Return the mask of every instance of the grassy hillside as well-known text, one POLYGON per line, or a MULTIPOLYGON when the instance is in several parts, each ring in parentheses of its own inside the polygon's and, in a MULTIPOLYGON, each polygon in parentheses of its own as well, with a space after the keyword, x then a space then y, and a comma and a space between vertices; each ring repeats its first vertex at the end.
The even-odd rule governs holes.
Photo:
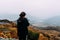
MULTIPOLYGON (((45 29, 41 30, 43 29, 38 29, 38 28, 33 26, 29 26, 28 29, 29 31, 27 39, 30 40, 60 40, 60 32, 55 30, 49 30, 45 29)), ((0 24, 0 37, 7 38, 14 38, 18 39, 17 32, 17 28, 16 24, 11 22, 12 23, 0 24)), ((50 27, 49 29, 51 29, 50 27)))

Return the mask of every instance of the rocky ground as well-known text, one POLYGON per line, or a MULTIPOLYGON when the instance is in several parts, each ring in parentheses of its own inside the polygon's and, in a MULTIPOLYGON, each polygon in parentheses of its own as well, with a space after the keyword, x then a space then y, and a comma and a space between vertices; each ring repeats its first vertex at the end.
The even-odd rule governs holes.
POLYGON ((31 31, 39 33, 39 37, 38 40, 60 40, 60 32, 55 30, 43 30, 37 29, 33 27, 29 27, 29 31, 30 29, 31 31))
MULTIPOLYGON (((28 28, 29 31, 31 31, 31 33, 29 33, 29 35, 28 35, 28 40, 60 40, 60 31, 56 31, 56 30, 42 30, 42 29, 39 29, 33 26, 30 26, 28 28), (39 35, 39 36, 38 35, 39 35), (36 36, 36 37, 35 36, 36 36), (38 37, 37 36, 38 36, 38 37)), ((18 40, 18 36, 17 36, 17 27, 15 23, 11 22, 8 21, 8 23, 5 24, 0 24, 0 40, 18 40)))

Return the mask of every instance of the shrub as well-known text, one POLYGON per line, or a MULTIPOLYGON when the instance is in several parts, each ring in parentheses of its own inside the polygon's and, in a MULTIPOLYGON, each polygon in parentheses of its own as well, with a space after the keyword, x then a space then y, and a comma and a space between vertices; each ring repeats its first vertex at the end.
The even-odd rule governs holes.
POLYGON ((39 34, 40 33, 29 31, 28 34, 28 40, 38 40, 39 34))

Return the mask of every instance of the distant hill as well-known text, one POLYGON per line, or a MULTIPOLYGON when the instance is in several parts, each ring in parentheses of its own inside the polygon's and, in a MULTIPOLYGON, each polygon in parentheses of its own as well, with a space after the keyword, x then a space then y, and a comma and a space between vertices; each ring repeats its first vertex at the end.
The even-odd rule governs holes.
POLYGON ((56 16, 51 18, 50 18, 44 21, 44 23, 57 26, 60 26, 60 16, 56 16))
MULTIPOLYGON (((45 20, 43 20, 42 21, 42 22, 38 22, 36 21, 41 21, 42 20, 37 20, 35 20, 36 18, 34 19, 35 21, 35 23, 31 25, 34 25, 32 26, 42 27, 53 26, 60 26, 60 16, 54 16, 56 17, 49 18, 45 20)), ((38 17, 37 19, 39 19, 38 17)), ((32 21, 33 23, 34 21, 32 21)))
POLYGON ((6 19, 1 20, 0 18, 0 24, 10 23, 14 23, 13 22, 6 19))

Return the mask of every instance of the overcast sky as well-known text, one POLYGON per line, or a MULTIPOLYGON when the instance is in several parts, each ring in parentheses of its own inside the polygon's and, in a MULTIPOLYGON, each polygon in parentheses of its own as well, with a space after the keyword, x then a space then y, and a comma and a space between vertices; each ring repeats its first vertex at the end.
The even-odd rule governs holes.
POLYGON ((11 18, 15 18, 17 18, 17 17, 21 11, 25 11, 27 14, 32 16, 42 18, 40 19, 45 19, 55 16, 60 16, 60 0, 0 0, 0 13, 1 17, 0 18, 3 18, 6 16, 6 18, 10 18, 10 17, 7 16, 11 16, 11 18), (4 17, 2 17, 2 16, 3 16, 4 17), (13 16, 14 16, 15 17, 13 17, 13 16))

